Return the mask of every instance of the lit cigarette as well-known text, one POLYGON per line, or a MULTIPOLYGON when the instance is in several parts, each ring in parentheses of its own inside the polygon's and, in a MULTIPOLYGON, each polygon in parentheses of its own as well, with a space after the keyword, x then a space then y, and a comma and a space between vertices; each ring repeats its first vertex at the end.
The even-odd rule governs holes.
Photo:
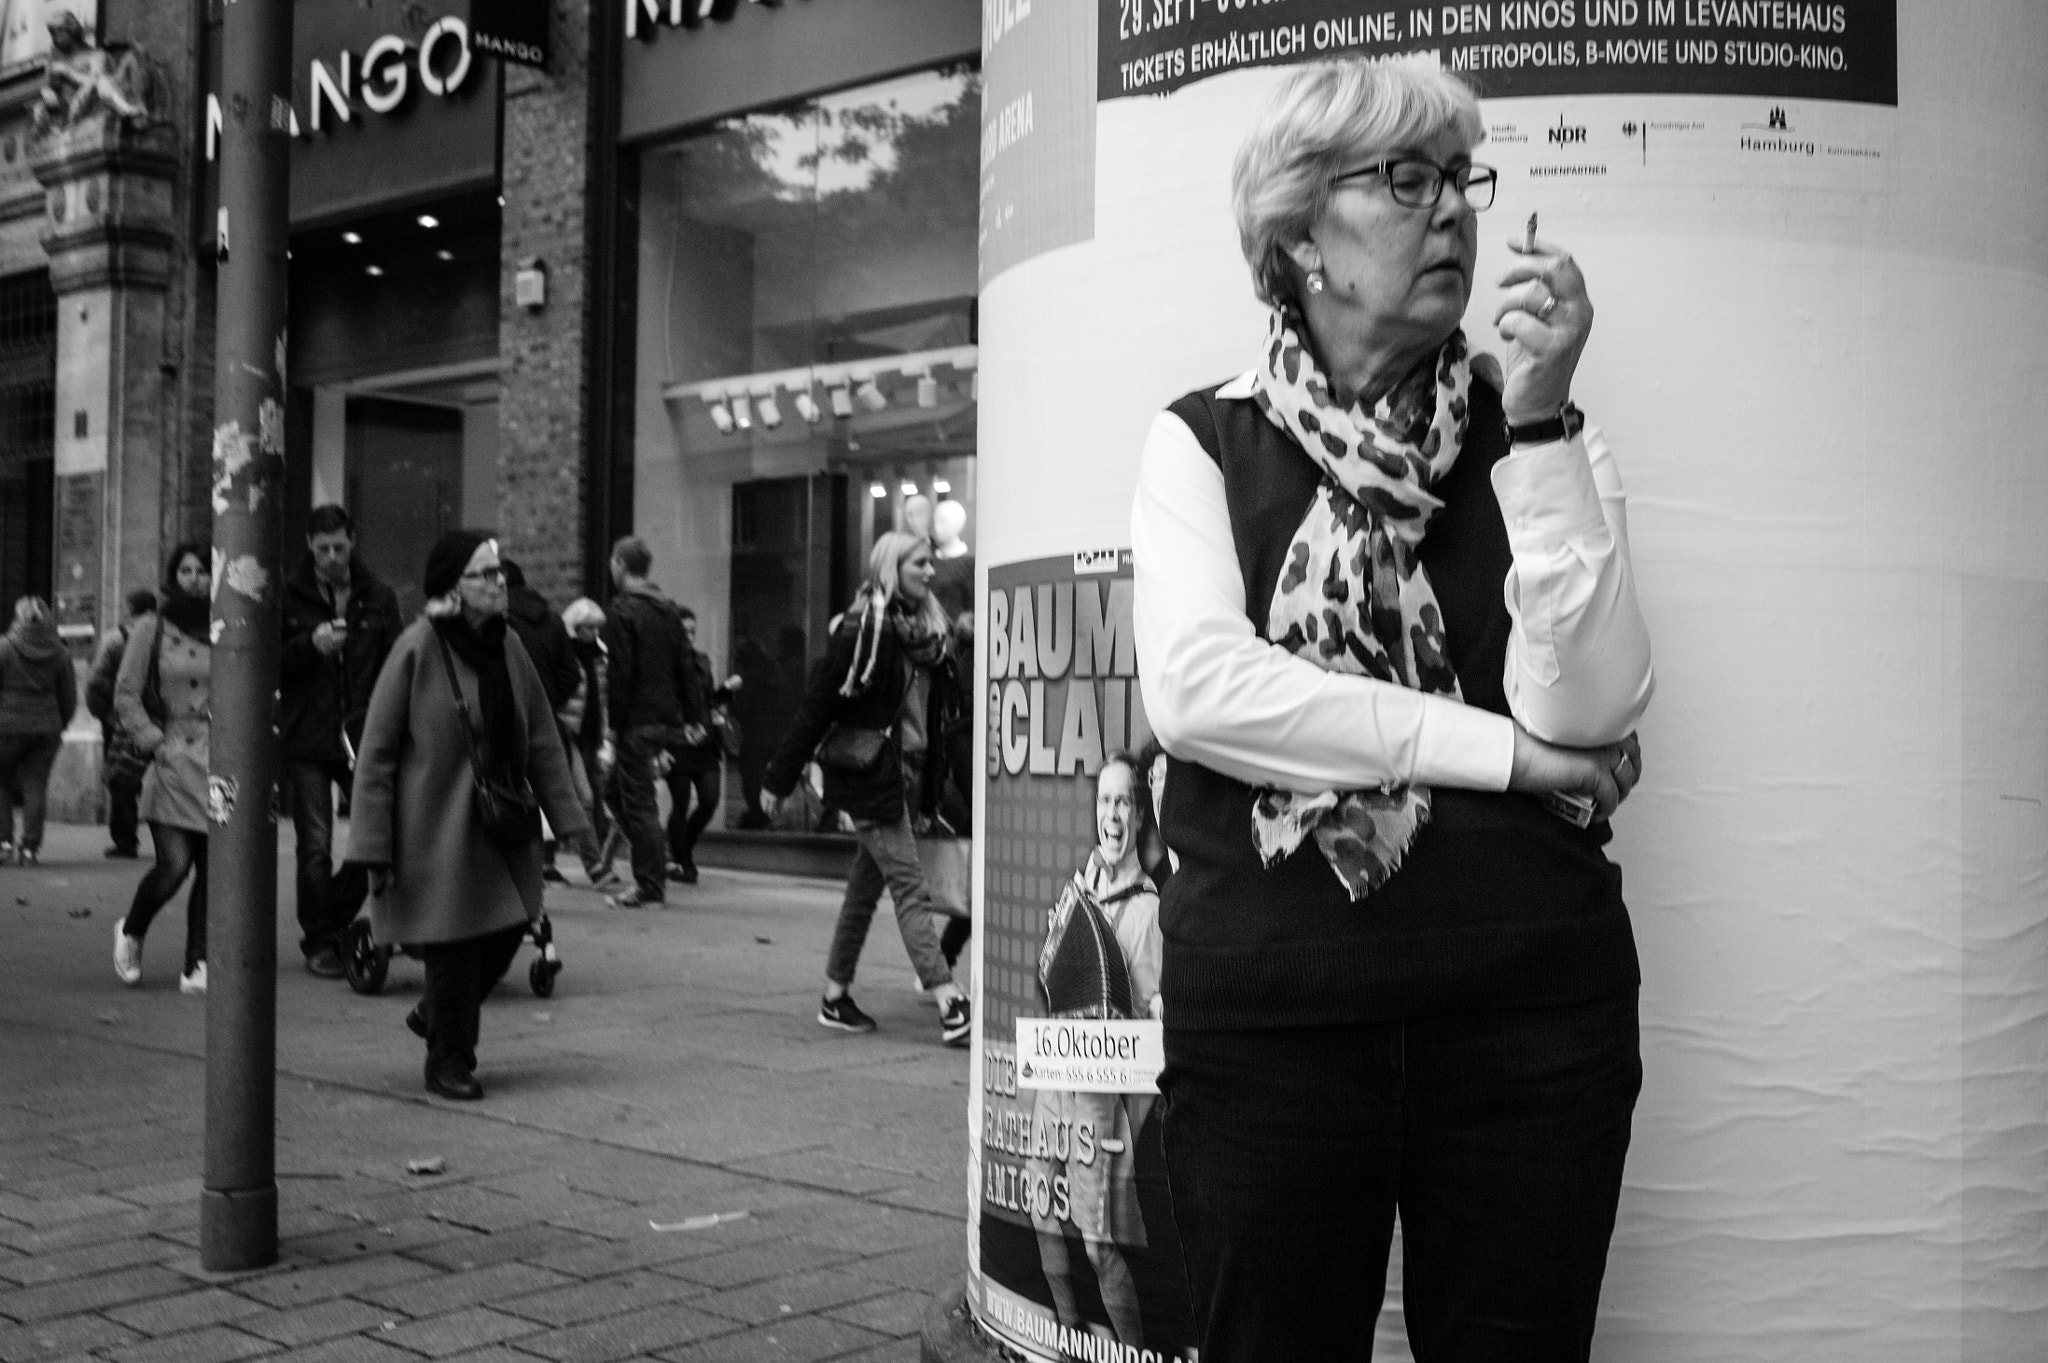
POLYGON ((1528 218, 1525 237, 1525 253, 1533 253, 1536 248, 1536 237, 1538 221, 1537 214, 1533 211, 1528 218))

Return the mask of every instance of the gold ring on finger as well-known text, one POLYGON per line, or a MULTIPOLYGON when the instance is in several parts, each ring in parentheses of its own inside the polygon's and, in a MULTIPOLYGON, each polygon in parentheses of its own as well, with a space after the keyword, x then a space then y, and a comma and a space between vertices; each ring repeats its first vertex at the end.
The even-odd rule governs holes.
POLYGON ((1557 306, 1558 298, 1554 294, 1542 304, 1537 313, 1539 320, 1547 320, 1557 306))

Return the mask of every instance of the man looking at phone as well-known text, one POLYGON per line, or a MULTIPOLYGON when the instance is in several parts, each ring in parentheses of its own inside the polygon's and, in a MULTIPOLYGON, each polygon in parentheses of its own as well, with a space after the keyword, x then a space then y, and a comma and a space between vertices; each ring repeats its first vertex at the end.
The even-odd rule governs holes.
POLYGON ((348 791, 354 757, 374 683, 402 627, 396 595, 356 557, 352 523, 345 508, 330 504, 314 508, 308 520, 307 555, 285 582, 278 718, 283 781, 295 828, 297 910, 307 971, 323 978, 341 977, 340 937, 360 908, 368 887, 362 867, 332 870, 333 786, 348 791))

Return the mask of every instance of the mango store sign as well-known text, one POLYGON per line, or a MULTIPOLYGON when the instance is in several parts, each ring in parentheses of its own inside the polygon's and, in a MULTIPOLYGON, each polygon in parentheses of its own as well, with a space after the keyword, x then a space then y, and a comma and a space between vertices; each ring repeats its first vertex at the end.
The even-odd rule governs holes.
MULTIPOLYGON (((302 123, 296 106, 290 111, 291 136, 309 138, 335 125, 354 122, 358 102, 367 113, 385 116, 401 111, 411 97, 415 83, 427 95, 445 99, 463 89, 475 67, 469 26, 463 19, 450 15, 433 22, 416 43, 390 33, 371 42, 360 55, 342 50, 332 65, 317 57, 308 62, 308 116, 302 123)), ((217 94, 207 94, 204 156, 210 162, 216 159, 224 113, 217 94)))

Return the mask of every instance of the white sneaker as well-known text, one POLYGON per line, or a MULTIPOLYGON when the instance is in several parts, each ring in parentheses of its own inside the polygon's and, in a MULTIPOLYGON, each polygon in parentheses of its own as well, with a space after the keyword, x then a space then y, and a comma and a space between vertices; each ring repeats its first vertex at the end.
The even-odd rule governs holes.
POLYGON ((207 964, 202 960, 180 978, 180 993, 188 995, 205 995, 207 991, 207 964))
POLYGON ((114 966, 118 978, 124 985, 132 987, 140 982, 142 975, 141 963, 142 943, 125 934, 125 917, 115 923, 114 940, 114 966))

